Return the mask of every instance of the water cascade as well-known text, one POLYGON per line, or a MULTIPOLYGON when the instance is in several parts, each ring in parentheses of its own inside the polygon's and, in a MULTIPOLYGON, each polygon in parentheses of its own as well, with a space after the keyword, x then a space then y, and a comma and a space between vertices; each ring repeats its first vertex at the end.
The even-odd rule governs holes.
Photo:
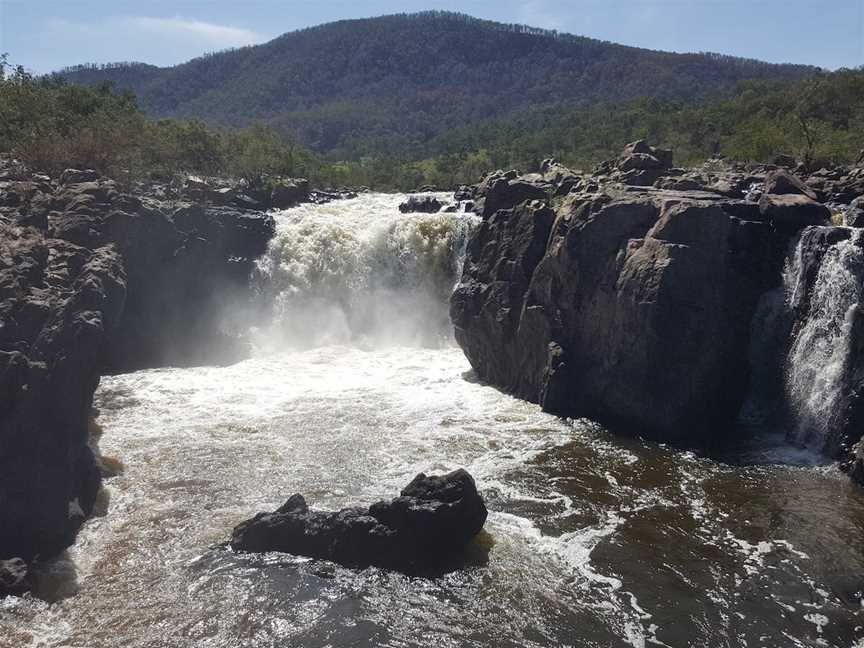
POLYGON ((277 214, 277 232, 266 255, 259 261, 262 297, 267 323, 257 331, 257 343, 265 348, 306 347, 362 341, 371 344, 416 343, 434 346, 451 338, 446 302, 459 276, 468 237, 478 218, 471 213, 400 214, 397 208, 401 197, 383 194, 366 194, 355 200, 340 200, 324 206, 306 205, 277 214))
MULTIPOLYGON (((670 447, 612 435, 590 421, 561 419, 473 379, 462 351, 447 341, 447 297, 457 279, 462 251, 475 217, 462 214, 399 214, 397 206, 406 197, 365 194, 354 200, 303 206, 277 214, 278 233, 260 264, 255 356, 230 366, 155 369, 103 377, 96 395, 101 450, 118 473, 106 481, 104 513, 88 521, 67 556, 43 565, 36 597, 0 600, 0 648, 151 648, 299 646, 502 647, 591 646, 863 646, 860 593, 864 567, 864 493, 833 471, 784 466, 750 466, 718 461, 670 447), (489 557, 437 578, 415 578, 375 568, 357 570, 286 554, 235 554, 226 544, 233 526, 258 511, 273 510, 298 491, 315 507, 329 511, 390 498, 419 472, 438 473, 460 467, 473 474, 490 512, 481 541, 489 557)), ((851 278, 858 270, 857 237, 832 243, 808 293, 812 303, 795 332, 790 395, 831 392, 836 381, 817 355, 842 365, 843 315, 858 298, 851 278)), ((789 268, 789 286, 810 275, 807 246, 789 268)), ((837 399, 801 399, 812 414, 810 427, 837 399)))
POLYGON ((829 436, 838 427, 847 386, 845 378, 849 364, 853 327, 861 299, 864 276, 864 249, 861 238, 862 229, 851 230, 848 237, 830 244, 824 251, 817 269, 808 268, 808 246, 816 239, 811 231, 802 234, 784 272, 784 285, 789 307, 802 318, 796 322, 787 359, 785 376, 786 392, 794 423, 794 437, 797 442, 822 449, 830 441, 829 436))
POLYGON ((803 231, 792 243, 783 268, 781 285, 763 295, 754 317, 751 333, 750 361, 752 372, 750 393, 740 415, 744 424, 783 430, 789 441, 801 448, 808 448, 815 453, 837 454, 847 422, 854 381, 850 373, 855 363, 857 330, 861 325, 862 282, 864 278, 864 240, 860 229, 840 227, 811 227, 803 231))

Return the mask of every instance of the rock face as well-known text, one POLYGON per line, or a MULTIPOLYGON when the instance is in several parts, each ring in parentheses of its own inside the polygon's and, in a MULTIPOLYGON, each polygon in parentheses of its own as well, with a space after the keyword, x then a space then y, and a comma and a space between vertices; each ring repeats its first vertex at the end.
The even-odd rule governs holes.
POLYGON ((831 216, 830 210, 824 205, 803 194, 787 194, 777 195, 765 193, 760 199, 759 204, 760 212, 766 217, 782 227, 790 227, 796 231, 808 225, 828 224, 831 216))
POLYGON ((758 297, 766 288, 764 262, 769 256, 771 230, 767 222, 741 220, 716 205, 647 196, 615 200, 605 195, 574 196, 555 212, 539 201, 496 212, 485 220, 469 244, 463 277, 451 300, 451 313, 457 340, 480 377, 557 413, 587 416, 625 430, 661 440, 684 442, 705 439, 719 432, 735 415, 747 383, 746 346, 750 320, 758 297))
POLYGON ((106 371, 224 359, 223 349, 240 347, 220 330, 222 305, 245 290, 254 257, 263 252, 273 232, 273 219, 260 212, 167 201, 125 193, 113 182, 88 171, 68 170, 57 181, 31 174, 8 163, 0 169, 0 559, 47 557, 70 545, 79 526, 91 511, 101 479, 88 439, 93 395, 101 374, 106 371))
POLYGON ((403 489, 400 496, 388 502, 377 502, 367 509, 350 508, 335 512, 323 512, 309 509, 302 495, 294 494, 283 506, 271 513, 261 513, 237 526, 233 531, 231 545, 236 551, 257 552, 276 551, 330 560, 352 567, 378 566, 405 571, 415 571, 434 566, 455 556, 481 531, 487 516, 487 510, 471 476, 463 469, 445 475, 435 476, 419 475, 403 489))
POLYGON ((752 321, 762 294, 781 283, 781 271, 790 241, 806 226, 828 224, 832 211, 813 198, 824 194, 785 171, 712 160, 696 170, 671 169, 671 155, 639 141, 628 146, 617 160, 602 164, 591 175, 564 171, 555 163, 544 162, 540 172, 521 176, 515 172, 490 174, 471 191, 483 220, 469 242, 461 281, 451 299, 451 316, 457 340, 480 378, 558 414, 590 417, 623 432, 686 445, 712 444, 731 432, 749 386, 751 369, 748 359, 752 321))
POLYGON ((29 560, 38 555, 52 555, 70 545, 83 518, 91 509, 101 480, 88 441, 88 422, 108 334, 117 326, 126 296, 126 277, 120 257, 112 246, 85 247, 65 239, 52 239, 47 230, 7 223, 0 224, 0 438, 0 558, 21 557, 29 560))
POLYGON ((119 315, 116 330, 108 337, 103 366, 106 371, 122 371, 151 366, 175 365, 234 359, 243 352, 237 341, 223 332, 221 324, 227 302, 246 291, 252 261, 263 252, 274 230, 273 218, 260 212, 221 206, 208 206, 183 200, 167 202, 121 193, 110 179, 75 183, 67 178, 67 182, 61 182, 50 199, 49 236, 91 249, 109 246, 122 257, 129 295, 119 315))

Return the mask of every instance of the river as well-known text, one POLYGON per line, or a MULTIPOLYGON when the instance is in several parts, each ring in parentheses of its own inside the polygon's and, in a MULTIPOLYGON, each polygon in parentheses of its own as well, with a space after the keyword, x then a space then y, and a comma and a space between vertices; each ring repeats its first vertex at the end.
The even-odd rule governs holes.
POLYGON ((87 523, 67 554, 41 567, 38 597, 0 600, 0 646, 14 648, 349 646, 864 646, 864 496, 836 467, 780 438, 754 441, 713 457, 613 435, 589 421, 559 419, 478 382, 446 330, 446 297, 460 269, 460 254, 474 217, 455 214, 399 215, 400 196, 373 194, 320 206, 307 205, 277 214, 278 232, 255 280, 268 317, 255 313, 253 357, 228 367, 162 368, 103 378, 96 397, 101 453, 116 475, 107 479, 98 514, 87 523), (374 568, 355 570, 290 555, 241 555, 225 547, 233 526, 258 511, 274 509, 298 491, 314 506, 331 509, 393 497, 418 472, 439 472, 465 466, 474 476, 491 512, 466 567, 437 577, 411 577, 374 568))

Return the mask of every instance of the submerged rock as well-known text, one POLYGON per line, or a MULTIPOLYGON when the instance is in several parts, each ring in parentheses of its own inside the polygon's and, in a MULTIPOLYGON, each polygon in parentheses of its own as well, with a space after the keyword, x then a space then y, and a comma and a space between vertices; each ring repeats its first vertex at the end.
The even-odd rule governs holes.
POLYGON ((348 508, 335 512, 316 511, 309 508, 301 494, 292 495, 285 504, 272 513, 261 513, 237 526, 232 533, 231 545, 236 551, 255 552, 276 551, 330 560, 349 566, 363 567, 372 565, 406 571, 411 571, 437 565, 457 555, 481 531, 487 516, 487 510, 471 476, 467 471, 460 469, 445 475, 435 476, 418 475, 402 491, 400 496, 388 502, 381 501, 367 508, 348 508))

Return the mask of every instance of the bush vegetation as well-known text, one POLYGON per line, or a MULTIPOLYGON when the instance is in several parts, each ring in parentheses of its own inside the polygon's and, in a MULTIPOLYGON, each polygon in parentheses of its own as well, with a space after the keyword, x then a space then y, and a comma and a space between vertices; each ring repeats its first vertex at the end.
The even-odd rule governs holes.
POLYGON ((795 80, 815 74, 817 67, 781 65, 715 54, 678 54, 637 48, 546 30, 482 20, 451 12, 432 11, 334 22, 285 34, 264 44, 213 53, 167 69, 143 64, 115 64, 107 66, 80 66, 59 72, 70 82, 95 85, 109 79, 120 89, 131 88, 148 116, 178 118, 197 117, 216 127, 239 127, 261 119, 294 136, 298 142, 329 159, 358 160, 363 157, 422 156, 429 140, 452 129, 538 106, 556 106, 564 102, 576 102, 584 108, 602 103, 612 104, 642 96, 695 100, 724 96, 744 79, 795 80))
POLYGON ((121 180, 169 178, 177 174, 228 175, 254 182, 267 175, 305 176, 317 186, 365 186, 381 189, 410 190, 427 183, 447 188, 474 181, 493 168, 536 169, 542 159, 552 156, 575 168, 589 168, 595 163, 615 156, 626 142, 641 138, 675 150, 677 164, 696 164, 718 153, 740 160, 766 162, 781 154, 792 155, 812 167, 853 161, 864 143, 864 70, 847 70, 796 81, 750 81, 739 84, 732 95, 722 99, 687 101, 658 98, 644 98, 592 106, 564 103, 551 107, 520 111, 468 126, 446 130, 419 147, 410 147, 400 153, 365 153, 341 159, 311 152, 270 122, 255 122, 240 128, 212 127, 197 119, 148 119, 130 91, 117 91, 109 81, 93 86, 72 85, 57 77, 35 78, 19 67, 13 69, 2 56, 0 68, 0 151, 23 159, 33 167, 54 174, 67 167, 90 167, 121 180))

